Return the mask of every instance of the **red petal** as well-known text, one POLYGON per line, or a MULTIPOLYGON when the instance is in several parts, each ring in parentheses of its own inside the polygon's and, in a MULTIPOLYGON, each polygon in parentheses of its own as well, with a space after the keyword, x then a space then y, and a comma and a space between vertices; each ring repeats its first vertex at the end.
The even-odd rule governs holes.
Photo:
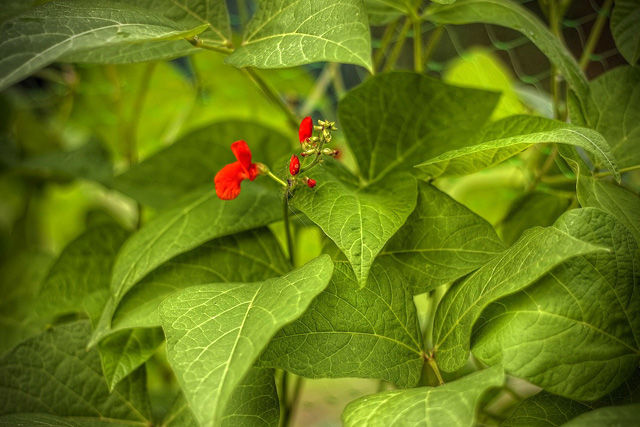
POLYGON ((256 164, 251 164, 247 172, 248 172, 248 178, 253 182, 258 175, 259 173, 258 165, 256 164))
POLYGON ((247 179, 248 177, 243 166, 240 162, 234 162, 223 167, 216 175, 214 179, 216 193, 219 198, 223 200, 228 200, 235 199, 240 193, 242 180, 247 179))
POLYGON ((244 140, 234 142, 231 146, 231 149, 234 154, 236 158, 245 169, 247 172, 250 170, 252 162, 252 155, 250 150, 247 144, 244 140))
POLYGON ((312 136, 313 129, 313 125, 312 120, 310 116, 306 116, 302 121, 299 128, 299 141, 302 142, 308 138, 312 136))

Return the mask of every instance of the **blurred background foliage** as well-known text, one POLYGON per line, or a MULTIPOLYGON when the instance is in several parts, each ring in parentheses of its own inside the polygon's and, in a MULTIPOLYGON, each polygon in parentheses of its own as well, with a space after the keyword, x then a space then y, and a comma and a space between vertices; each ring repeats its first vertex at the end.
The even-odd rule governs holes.
MULTIPOLYGON (((205 51, 189 57, 164 62, 118 65, 77 65, 58 63, 0 93, 0 270, 2 297, 0 301, 0 353, 43 326, 30 321, 29 307, 48 268, 60 251, 90 225, 113 220, 131 230, 154 215, 153 208, 140 209, 132 199, 112 189, 111 177, 196 130, 215 122, 243 120, 266 125, 289 137, 280 143, 296 147, 298 142, 285 114, 267 99, 241 70, 225 65, 221 54, 205 51)), ((524 113, 553 117, 553 108, 549 93, 551 64, 524 35, 505 28, 481 24, 450 26, 440 30, 425 22, 422 33, 437 42, 427 47, 426 73, 455 85, 493 90, 503 94, 493 119, 524 113)), ((560 213, 575 203, 572 190, 569 197, 556 187, 533 193, 526 191, 534 178, 528 164, 541 154, 536 147, 496 167, 470 176, 440 180, 436 185, 495 225, 506 242, 513 242, 526 227, 551 224, 560 213), (556 207, 546 215, 538 215, 534 224, 526 212, 536 212, 538 203, 556 207)), ((298 115, 334 120, 339 99, 369 75, 357 66, 321 63, 290 69, 256 71, 275 88, 298 115)), ((344 403, 378 389, 378 382, 366 380, 307 380, 296 420, 299 425, 337 426, 344 403)), ((400 40, 402 20, 382 9, 374 17, 389 26, 373 27, 374 59, 379 70, 412 68, 412 33, 400 40), (390 37, 390 49, 380 50, 384 37, 390 37)), ((562 22, 562 36, 577 58, 581 55, 589 33, 603 6, 603 0, 573 1, 562 22)), ((607 25, 587 67, 589 80, 625 62, 615 47, 607 25)), ((298 260, 302 263, 321 252, 321 233, 302 217, 297 219, 298 260)), ((255 10, 254 2, 228 0, 232 23, 237 31, 255 10)), ((160 354, 148 367, 159 375, 149 375, 151 392, 161 390, 160 383, 174 381, 160 354)), ((339 131, 334 144, 344 152, 343 161, 352 168, 355 164, 339 131)), ((519 1, 545 21, 546 17, 536 0, 519 1)), ((628 187, 640 189, 638 173, 626 175, 628 187)), ((170 403, 172 396, 156 395, 156 406, 170 403)), ((274 224, 273 228, 282 239, 282 224, 274 224)))

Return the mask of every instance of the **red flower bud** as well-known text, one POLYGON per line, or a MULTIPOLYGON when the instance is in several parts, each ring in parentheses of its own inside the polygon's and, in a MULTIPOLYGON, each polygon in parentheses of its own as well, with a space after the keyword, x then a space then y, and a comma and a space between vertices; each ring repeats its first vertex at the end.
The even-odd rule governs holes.
POLYGON ((312 120, 310 116, 306 116, 302 121, 299 128, 299 140, 301 143, 312 136, 313 128, 313 124, 312 120))
POLYGON ((307 181, 307 186, 308 184, 309 188, 314 188, 316 185, 316 181, 313 179, 309 178, 307 181))
POLYGON ((292 155, 289 166, 289 170, 290 174, 294 176, 298 174, 300 169, 300 162, 297 156, 296 155, 292 155))

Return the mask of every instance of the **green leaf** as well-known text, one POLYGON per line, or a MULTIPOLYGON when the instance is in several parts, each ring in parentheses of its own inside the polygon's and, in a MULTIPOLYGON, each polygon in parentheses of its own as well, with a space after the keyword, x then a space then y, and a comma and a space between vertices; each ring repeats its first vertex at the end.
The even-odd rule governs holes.
POLYGON ((167 340, 168 359, 200 424, 205 427, 218 425, 231 395, 275 333, 283 326, 299 317, 308 307, 312 299, 326 287, 331 276, 333 265, 328 256, 324 255, 283 276, 256 283, 214 284, 192 287, 172 295, 159 308, 167 340))
POLYGON ((49 427, 127 427, 140 426, 139 422, 119 420, 92 418, 83 418, 61 417, 54 415, 38 413, 23 413, 21 414, 16 414, 0 416, 0 426, 13 427, 40 427, 44 426, 49 427))
POLYGON ((395 268, 387 268, 378 263, 374 263, 366 286, 361 287, 349 265, 343 262, 335 265, 334 274, 329 285, 311 304, 309 308, 299 320, 283 328, 272 340, 260 359, 262 365, 279 368, 309 378, 325 378, 356 377, 381 379, 391 382, 399 387, 411 387, 416 385, 420 378, 423 362, 420 330, 412 296, 395 268))
MULTIPOLYGON (((197 36, 206 40, 208 44, 223 46, 228 44, 231 39, 231 30, 225 0, 183 0, 179 2, 171 0, 114 0, 118 3, 133 6, 143 9, 147 12, 158 13, 170 20, 185 28, 194 28, 206 25, 205 30, 197 36)), ((139 43, 120 46, 109 46, 98 49, 84 50, 65 55, 61 60, 69 62, 106 63, 125 63, 164 60, 188 55, 200 51, 182 40, 139 43)))
POLYGON ((420 162, 442 153, 448 148, 456 148, 468 145, 469 136, 477 131, 490 116, 499 98, 497 93, 455 87, 417 73, 395 72, 377 75, 348 93, 339 105, 338 114, 349 145, 355 156, 362 175, 368 180, 380 180, 394 170, 405 171, 420 162))
POLYGON ((571 86, 576 92, 581 100, 586 99, 588 92, 588 81, 570 52, 533 13, 511 0, 459 0, 455 3, 447 6, 432 5, 428 8, 425 16, 430 21, 438 25, 479 23, 492 24, 511 28, 520 32, 534 43, 560 71, 571 86))
POLYGON ((324 163, 322 168, 315 168, 309 175, 317 181, 317 185, 313 190, 302 188, 295 192, 290 201, 291 205, 303 212, 312 221, 322 228, 326 235, 331 238, 346 256, 354 270, 358 281, 363 286, 366 282, 369 270, 375 258, 391 236, 401 227, 415 207, 417 198, 416 179, 407 174, 399 174, 367 187, 360 187, 356 179, 340 163, 329 161, 324 163))
POLYGON ((126 294, 119 303, 111 322, 111 332, 125 329, 160 326, 161 322, 157 308, 165 298, 177 291, 195 285, 217 282, 252 282, 265 280, 272 277, 285 275, 290 268, 278 242, 268 229, 262 228, 232 235, 211 241, 187 253, 173 259, 152 272, 126 294))
POLYGON ((385 265, 392 265, 397 268, 413 294, 423 293, 442 285, 453 281, 480 267, 503 251, 506 247, 498 237, 491 225, 457 202, 431 185, 420 182, 419 187, 418 203, 415 210, 404 225, 389 241, 377 259, 385 265))
MULTIPOLYGON (((579 113, 575 107, 570 109, 572 121, 576 123, 585 122, 584 125, 599 132, 605 137, 611 148, 619 167, 624 168, 640 165, 640 151, 638 147, 640 143, 640 69, 633 67, 618 67, 600 75, 590 83, 590 94, 583 111, 579 113), (576 117, 578 113, 584 116, 576 117)), ((596 167, 603 167, 600 160, 596 167)))
POLYGON ((98 3, 87 0, 76 0, 72 2, 58 1, 48 2, 3 23, 0 33, 0 91, 56 60, 65 54, 76 51, 159 40, 177 40, 202 32, 207 26, 184 27, 156 13, 126 4, 103 1, 98 3))
POLYGON ((567 212, 557 222, 555 227, 581 241, 608 248, 608 252, 582 256, 567 261, 530 288, 497 302, 486 310, 474 338, 473 354, 488 365, 500 364, 511 374, 526 379, 552 393, 575 399, 594 400, 614 390, 632 373, 640 360, 640 296, 635 289, 640 273, 634 259, 639 248, 624 226, 607 213, 595 208, 586 208, 567 212))
POLYGON ((141 365, 147 361, 164 341, 164 335, 160 328, 140 328, 138 329, 132 329, 111 335, 102 341, 99 346, 101 356, 104 375, 108 383, 111 392, 118 383, 136 370, 141 365))
POLYGON ((128 232, 116 223, 109 223, 89 229, 65 248, 50 270, 42 285, 35 305, 34 316, 51 321, 54 317, 74 313, 81 313, 86 312, 94 322, 99 318, 102 307, 108 298, 109 292, 109 279, 117 252, 128 236, 128 232))
POLYGON ((640 402, 634 404, 602 408, 583 414, 563 425, 565 427, 582 427, 601 426, 605 427, 626 426, 636 425, 638 421, 638 414, 640 410, 640 402))
POLYGON ((90 335, 90 326, 88 322, 79 322, 58 326, 20 344, 0 360, 0 415, 28 412, 36 412, 66 417, 97 418, 122 422, 151 423, 146 392, 146 378, 142 369, 122 382, 113 393, 109 392, 106 380, 101 374, 101 363, 97 350, 85 351, 85 345, 90 335))
POLYGON ((616 0, 610 22, 611 31, 617 47, 624 58, 632 65, 636 65, 640 57, 640 35, 637 29, 640 24, 640 4, 635 0, 616 0))
POLYGON ((406 390, 394 390, 363 397, 349 403, 342 414, 344 427, 381 427, 395 425, 428 426, 470 426, 477 425, 475 414, 478 403, 482 395, 491 388, 500 387, 504 381, 504 374, 501 369, 495 367, 474 373, 455 381, 436 387, 424 387, 406 390))
POLYGON ((636 242, 640 245, 640 197, 632 192, 621 187, 611 182, 592 178, 582 175, 578 175, 578 180, 577 191, 579 201, 582 207, 593 207, 598 208, 615 216, 621 223, 625 225, 635 238, 636 242))
POLYGON ((483 169, 503 161, 537 143, 556 143, 574 145, 592 153, 612 171, 616 180, 620 181, 620 175, 611 150, 605 139, 596 131, 562 122, 540 117, 523 115, 509 117, 487 125, 477 134, 469 146, 455 150, 449 151, 416 166, 423 173, 431 178, 436 178, 451 175, 466 175, 483 169))
MULTIPOLYGON (((270 369, 253 367, 234 391, 229 400, 225 413, 220 422, 221 427, 279 427, 280 407, 274 377, 274 372, 270 369)), ((180 393, 163 421, 163 427, 199 427, 199 423, 190 408, 184 394, 180 393)))
POLYGON ((568 209, 571 203, 571 199, 541 192, 532 192, 524 195, 514 202, 506 217, 500 222, 500 233, 505 242, 510 245, 514 243, 521 235, 525 230, 537 226, 550 226, 556 221, 558 217, 568 209))
POLYGON ((259 4, 258 10, 245 29, 242 44, 224 61, 237 67, 276 68, 285 68, 315 62, 326 61, 339 62, 360 65, 372 71, 370 32, 366 11, 363 0, 286 0, 268 1, 262 0, 259 4))
POLYGON ((434 346, 435 357, 439 367, 445 371, 452 372, 463 366, 468 360, 472 328, 484 308, 491 302, 503 296, 508 295, 526 287, 541 277, 554 267, 572 257, 605 249, 582 241, 555 227, 543 228, 537 227, 526 231, 515 244, 490 261, 466 279, 455 283, 447 292, 438 306, 434 321, 434 346))
POLYGON ((167 206, 194 189, 212 181, 217 171, 227 164, 236 161, 230 149, 231 142, 238 140, 246 140, 251 148, 253 161, 267 164, 275 169, 279 160, 289 152, 290 145, 286 143, 287 137, 275 130, 247 121, 230 121, 215 124, 199 129, 186 135, 172 145, 131 168, 114 179, 110 186, 134 198, 144 204, 155 207, 167 206))
POLYGON ((391 23, 406 14, 406 13, 401 2, 392 0, 364 0, 370 25, 377 26, 385 25, 391 23))

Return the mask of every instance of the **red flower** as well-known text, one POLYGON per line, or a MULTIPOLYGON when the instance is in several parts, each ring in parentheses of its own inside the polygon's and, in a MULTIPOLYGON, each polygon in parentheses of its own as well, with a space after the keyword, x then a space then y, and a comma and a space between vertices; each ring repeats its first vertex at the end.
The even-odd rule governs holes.
POLYGON ((316 180, 310 178, 307 180, 307 184, 309 188, 314 188, 316 185, 316 180))
POLYGON ((290 174, 294 176, 298 174, 300 169, 300 162, 297 156, 296 155, 292 155, 290 162, 289 167, 290 174))
POLYGON ((241 188, 241 182, 246 179, 253 181, 258 174, 258 168, 257 164, 252 163, 252 154, 246 142, 242 140, 231 143, 231 149, 238 161, 224 166, 216 175, 214 179, 215 187, 217 196, 223 200, 229 200, 234 199, 239 195, 241 188))
POLYGON ((310 116, 306 116, 302 121, 299 128, 299 140, 301 143, 312 136, 313 128, 313 124, 312 120, 310 116))

